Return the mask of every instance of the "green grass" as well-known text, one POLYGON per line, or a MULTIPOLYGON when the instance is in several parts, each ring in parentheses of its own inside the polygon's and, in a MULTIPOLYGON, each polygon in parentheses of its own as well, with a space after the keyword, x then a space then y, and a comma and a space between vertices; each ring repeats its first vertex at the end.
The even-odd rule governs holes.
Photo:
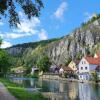
POLYGON ((43 97, 43 95, 41 93, 37 92, 35 93, 31 92, 31 93, 27 91, 23 88, 21 87, 17 87, 17 84, 13 83, 6 79, 0 78, 0 81, 5 85, 9 92, 19 100, 47 100, 47 98, 43 97))

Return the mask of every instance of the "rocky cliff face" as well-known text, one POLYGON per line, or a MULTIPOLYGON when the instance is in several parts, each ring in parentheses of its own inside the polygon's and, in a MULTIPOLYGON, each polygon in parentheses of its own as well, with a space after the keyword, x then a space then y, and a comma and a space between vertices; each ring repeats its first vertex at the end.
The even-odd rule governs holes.
POLYGON ((74 59, 80 54, 85 56, 86 55, 92 54, 91 55, 97 52, 100 52, 100 49, 97 49, 97 47, 100 48, 100 18, 99 20, 95 20, 94 22, 90 24, 86 27, 84 27, 77 29, 68 36, 66 36, 59 41, 51 44, 49 44, 49 48, 46 49, 46 52, 51 59, 55 62, 59 64, 65 63, 66 61, 66 59, 67 61, 69 57, 73 59, 74 59))
MULTIPOLYGON (((60 39, 56 41, 54 41, 47 43, 44 47, 42 44, 41 48, 42 48, 40 55, 44 53, 45 54, 49 56, 51 60, 57 64, 62 64, 66 62, 69 58, 74 59, 77 57, 78 58, 80 58, 80 56, 85 55, 91 54, 91 55, 97 52, 100 52, 100 19, 98 19, 94 21, 87 25, 83 26, 82 27, 77 29, 71 33, 71 34, 60 39)), ((31 55, 31 59, 37 59, 35 58, 34 57, 34 53, 39 51, 40 49, 38 51, 37 47, 41 45, 39 45, 37 46, 33 48, 34 47, 29 46, 25 48, 22 47, 24 46, 19 45, 21 46, 17 46, 13 47, 7 49, 8 53, 10 53, 12 55, 16 55, 20 54, 26 58, 26 63, 27 61, 27 60, 31 55), (27 56, 27 57, 25 56, 26 54, 27 56)))

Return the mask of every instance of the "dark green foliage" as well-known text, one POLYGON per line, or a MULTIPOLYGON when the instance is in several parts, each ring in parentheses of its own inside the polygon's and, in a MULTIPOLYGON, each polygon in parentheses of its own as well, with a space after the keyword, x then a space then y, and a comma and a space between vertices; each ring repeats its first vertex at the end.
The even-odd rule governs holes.
POLYGON ((93 81, 98 82, 99 79, 97 73, 95 71, 95 74, 92 74, 93 78, 92 79, 93 81))
MULTIPOLYGON (((37 42, 26 43, 17 45, 12 47, 11 48, 22 48, 21 52, 19 54, 13 55, 12 53, 11 57, 12 55, 11 60, 12 58, 11 62, 12 60, 12 65, 13 67, 26 66, 30 68, 34 65, 35 65, 37 61, 40 57, 41 56, 45 54, 43 53, 45 49, 46 46, 48 46, 48 44, 53 42, 61 40, 58 38, 57 39, 45 40, 37 42)), ((10 48, 7 48, 6 51, 10 49, 10 48)))
POLYGON ((18 14, 18 11, 16 11, 17 6, 19 6, 21 9, 22 7, 22 9, 27 16, 29 20, 30 19, 31 19, 32 16, 34 16, 38 17, 40 15, 40 11, 42 7, 43 9, 43 4, 41 0, 0 0, 0 15, 2 15, 6 17, 9 16, 9 20, 10 26, 17 26, 17 24, 21 22, 20 21, 18 14))
POLYGON ((50 58, 49 60, 48 56, 44 56, 40 58, 37 62, 37 66, 41 72, 42 71, 47 72, 49 69, 51 65, 50 58))
POLYGON ((69 64, 72 60, 72 58, 70 58, 65 62, 65 66, 68 66, 69 64))
POLYGON ((0 49, 0 72, 6 74, 7 70, 8 71, 10 64, 10 60, 9 56, 5 51, 0 49))
POLYGON ((76 59, 80 60, 84 55, 80 52, 76 54, 76 59))
POLYGON ((2 43, 2 38, 0 36, 0 47, 2 43))

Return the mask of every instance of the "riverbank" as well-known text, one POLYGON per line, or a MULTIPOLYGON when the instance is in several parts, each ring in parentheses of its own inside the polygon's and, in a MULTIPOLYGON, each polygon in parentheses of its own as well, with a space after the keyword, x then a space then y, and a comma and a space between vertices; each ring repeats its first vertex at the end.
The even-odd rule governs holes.
POLYGON ((0 82, 0 100, 17 100, 6 88, 3 84, 3 83, 0 82))
POLYGON ((85 83, 96 84, 100 85, 100 82, 97 82, 97 83, 94 81, 82 80, 75 79, 65 78, 59 77, 59 75, 43 75, 39 77, 40 79, 47 80, 56 80, 63 81, 76 82, 85 83))
MULTIPOLYGON (((17 100, 48 100, 41 93, 37 92, 35 94, 34 92, 29 92, 27 90, 25 90, 25 88, 22 87, 17 87, 17 85, 15 83, 10 82, 9 80, 6 79, 0 78, 0 82, 2 82, 11 94, 17 98, 17 100)), ((1 98, 1 97, 0 97, 1 98)), ((0 100, 1 100, 1 99, 0 100)))

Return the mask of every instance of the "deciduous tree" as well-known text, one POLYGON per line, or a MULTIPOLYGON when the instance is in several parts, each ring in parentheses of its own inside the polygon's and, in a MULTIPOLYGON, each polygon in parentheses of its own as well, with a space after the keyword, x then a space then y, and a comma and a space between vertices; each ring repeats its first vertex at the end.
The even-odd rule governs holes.
POLYGON ((17 26, 17 24, 21 22, 20 21, 18 14, 19 10, 16 8, 20 7, 22 9, 29 19, 33 16, 37 16, 37 18, 40 14, 40 11, 43 6, 43 4, 41 0, 0 0, 0 15, 2 15, 6 17, 9 16, 9 20, 10 26, 17 26))
POLYGON ((49 58, 47 57, 49 56, 44 56, 40 58, 37 62, 37 67, 41 70, 39 71, 44 71, 45 72, 49 70, 51 63, 49 58))

